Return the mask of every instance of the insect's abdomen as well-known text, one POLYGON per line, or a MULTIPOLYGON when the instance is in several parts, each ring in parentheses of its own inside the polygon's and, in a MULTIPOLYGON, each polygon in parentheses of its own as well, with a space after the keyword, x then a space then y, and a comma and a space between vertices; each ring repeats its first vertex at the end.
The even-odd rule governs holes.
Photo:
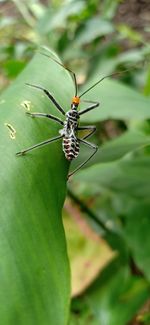
POLYGON ((69 136, 71 137, 64 137, 63 142, 63 150, 65 154, 66 159, 70 161, 77 157, 79 153, 79 141, 73 136, 69 136))

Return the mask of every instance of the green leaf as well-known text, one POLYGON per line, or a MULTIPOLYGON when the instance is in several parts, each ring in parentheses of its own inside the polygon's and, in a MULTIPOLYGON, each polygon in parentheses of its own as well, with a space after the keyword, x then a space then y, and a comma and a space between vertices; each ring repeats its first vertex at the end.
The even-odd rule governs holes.
MULTIPOLYGON (((136 91, 114 80, 107 79, 98 85, 86 94, 83 98, 84 99, 94 100, 100 102, 100 107, 96 108, 90 112, 86 114, 84 114, 82 120, 87 123, 91 123, 112 118, 115 119, 145 119, 150 118, 150 99, 145 97, 136 91)), ((81 93, 89 87, 95 82, 102 77, 99 72, 99 77, 98 75, 87 84, 84 87, 81 92, 81 93)))
POLYGON ((74 88, 70 76, 63 68, 50 59, 38 53, 13 84, 2 95, 0 99, 1 115, 0 119, 1 127, 0 150, 1 154, 0 185, 0 203, 1 209, 0 218, 0 258, 1 262, 0 273, 1 284, 0 297, 0 318, 2 324, 38 325, 54 323, 60 325, 67 324, 69 304, 70 284, 69 269, 64 232, 61 217, 61 212, 66 192, 66 180, 68 169, 68 164, 64 157, 61 146, 61 141, 43 147, 32 151, 24 156, 17 157, 15 153, 21 149, 58 135, 59 126, 53 121, 47 119, 30 118, 25 113, 25 107, 30 108, 32 112, 43 112, 62 117, 46 96, 39 90, 25 86, 25 82, 42 86, 49 90, 63 107, 67 109, 74 88))
POLYGON ((93 18, 88 20, 85 24, 84 28, 79 34, 79 35, 76 40, 77 45, 84 45, 91 42, 96 38, 99 37, 112 33, 114 30, 113 25, 109 22, 103 19, 98 18, 100 17, 95 17, 93 18))
POLYGON ((85 5, 83 2, 83 1, 78 0, 75 2, 69 2, 65 4, 63 3, 58 10, 54 12, 52 9, 52 8, 46 10, 45 14, 41 19, 38 24, 38 27, 39 31, 43 33, 43 32, 46 33, 53 31, 55 29, 62 29, 67 27, 67 20, 69 17, 78 16, 80 12, 84 11, 85 5))
POLYGON ((128 157, 118 161, 111 162, 98 164, 91 167, 85 169, 79 172, 73 178, 82 181, 86 184, 86 183, 95 184, 99 185, 102 188, 111 190, 117 193, 121 193, 137 197, 145 198, 145 197, 149 198, 150 188, 150 168, 149 170, 150 162, 150 157, 143 157, 133 158, 128 157))
POLYGON ((147 77, 146 84, 144 88, 144 92, 146 96, 150 96, 150 66, 147 72, 147 77))
POLYGON ((94 158, 93 162, 106 162, 116 160, 122 157, 128 153, 136 150, 140 148, 145 146, 150 145, 150 137, 139 131, 135 130, 136 131, 128 131, 123 134, 119 137, 107 142, 100 147, 98 152, 94 158))
POLYGON ((113 18, 116 13, 118 5, 118 2, 119 4, 120 0, 104 0, 106 1, 102 4, 102 8, 103 16, 108 19, 109 19, 109 20, 113 18))
POLYGON ((130 247, 133 256, 137 266, 138 266, 141 271, 143 271, 148 280, 150 281, 150 260, 149 256, 150 238, 150 206, 149 204, 145 204, 141 203, 135 205, 128 211, 125 230, 126 238, 130 247))
POLYGON ((142 41, 142 35, 138 32, 133 29, 127 25, 122 23, 123 24, 119 24, 118 26, 118 30, 121 35, 122 38, 126 38, 131 41, 137 43, 141 43, 142 41))
MULTIPOLYGON (((92 158, 88 164, 88 166, 96 163, 103 162, 108 162, 116 160, 121 158, 127 154, 134 151, 139 149, 145 146, 150 145, 150 137, 141 132, 140 132, 136 130, 134 131, 128 131, 121 135, 121 136, 106 142, 101 146, 100 146, 98 151, 94 157, 92 158)), ((78 162, 75 162, 75 166, 77 165, 86 159, 89 155, 89 150, 88 148, 84 146, 85 147, 82 146, 78 162)))
MULTIPOLYGON (((134 317, 136 313, 143 304, 149 297, 148 285, 145 280, 137 277, 132 276, 129 271, 127 266, 123 265, 117 265, 118 261, 112 263, 102 272, 97 280, 91 286, 85 293, 84 297, 81 297, 82 301, 80 309, 77 314, 76 309, 77 303, 73 302, 73 309, 78 316, 80 311, 80 316, 81 320, 85 318, 93 320, 90 324, 99 325, 97 324, 110 325, 126 325, 134 317), (84 305, 83 303, 84 298, 84 305)), ((74 324, 74 317, 72 323, 70 324, 74 324)), ((80 306, 79 301, 78 304, 80 306)))

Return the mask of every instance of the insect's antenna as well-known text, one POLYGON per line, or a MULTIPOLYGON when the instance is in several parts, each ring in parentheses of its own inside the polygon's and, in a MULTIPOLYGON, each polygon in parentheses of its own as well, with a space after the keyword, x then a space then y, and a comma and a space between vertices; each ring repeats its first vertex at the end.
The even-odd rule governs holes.
POLYGON ((93 88, 105 79, 111 77, 119 75, 129 71, 131 71, 131 69, 127 69, 125 70, 111 74, 103 77, 90 87, 79 96, 79 98, 80 98, 93 88))
POLYGON ((48 55, 44 53, 40 52, 39 53, 41 54, 47 57, 48 57, 54 61, 61 66, 66 70, 70 72, 73 78, 74 83, 75 87, 75 98, 77 96, 78 90, 77 82, 75 73, 71 70, 55 59, 48 55))

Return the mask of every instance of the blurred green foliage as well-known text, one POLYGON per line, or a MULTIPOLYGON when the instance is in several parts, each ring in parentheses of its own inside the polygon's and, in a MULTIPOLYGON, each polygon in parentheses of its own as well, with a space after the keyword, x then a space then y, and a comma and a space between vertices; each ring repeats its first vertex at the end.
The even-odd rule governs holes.
MULTIPOLYGON (((99 74, 109 73, 118 68, 134 65, 135 69, 126 77, 132 79, 132 84, 136 83, 139 87, 146 86, 147 69, 147 65, 143 66, 150 54, 150 47, 146 37, 144 40, 143 30, 139 31, 135 30, 127 24, 117 22, 116 14, 120 1, 116 0, 107 0, 100 2, 97 0, 80 1, 82 0, 51 1, 51 3, 34 0, 22 1, 14 0, 11 2, 5 1, 1 1, 1 13, 0 28, 1 40, 0 59, 3 69, 4 74, 15 78, 15 73, 11 71, 11 65, 12 59, 16 69, 16 76, 39 45, 49 46, 57 51, 61 56, 63 62, 73 66, 78 71, 88 77, 93 74, 95 70, 99 70, 99 74), (141 62, 138 71, 136 69, 141 62)), ((144 32, 146 34, 146 26, 144 32)))
MULTIPOLYGON (((3 88, 20 73, 34 53, 40 46, 49 47, 56 51, 60 56, 63 62, 77 73, 78 83, 85 89, 100 78, 114 72, 128 70, 117 77, 120 81, 107 80, 89 92, 87 99, 97 100, 101 102, 101 107, 84 116, 82 120, 83 123, 96 123, 97 131, 94 140, 100 148, 98 153, 85 169, 81 171, 70 181, 69 186, 71 197, 77 204, 83 206, 84 213, 94 230, 103 237, 118 254, 114 262, 108 266, 85 293, 72 301, 72 313, 69 324, 126 325, 138 313, 139 325, 147 325, 149 321, 149 311, 139 311, 149 297, 150 265, 149 251, 150 243, 150 174, 149 170, 150 162, 150 98, 150 62, 149 26, 145 23, 141 28, 134 27, 134 21, 137 17, 127 4, 125 9, 131 16, 133 23, 129 24, 121 14, 120 7, 126 3, 119 0, 85 0, 44 1, 32 0, 24 1, 14 0, 12 1, 1 1, 0 22, 0 36, 1 40, 0 57, 2 72, 0 82, 3 88), (82 85, 86 80, 86 86, 82 85)), ((79 158, 79 162, 86 158, 89 152, 83 149, 79 158)))

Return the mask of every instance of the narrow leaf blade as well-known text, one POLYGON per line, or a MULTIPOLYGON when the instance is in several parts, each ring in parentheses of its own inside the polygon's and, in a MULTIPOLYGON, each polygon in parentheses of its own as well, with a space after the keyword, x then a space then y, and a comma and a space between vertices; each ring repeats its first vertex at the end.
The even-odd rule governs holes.
POLYGON ((29 118, 25 113, 25 107, 33 111, 52 113, 62 118, 60 114, 43 93, 25 86, 25 82, 41 85, 51 92, 65 109, 72 94, 73 85, 67 72, 57 64, 38 53, 14 83, 1 97, 0 101, 1 117, 1 131, 0 148, 1 152, 0 187, 1 224, 0 229, 0 257, 1 262, 0 273, 1 282, 0 299, 0 319, 3 324, 19 324, 23 325, 30 324, 66 324, 68 319, 70 284, 69 269, 64 232, 61 217, 61 212, 66 192, 66 180, 68 169, 68 165, 64 157, 61 146, 61 142, 54 143, 30 152, 24 156, 16 157, 15 153, 21 149, 58 135, 59 126, 55 122, 44 119, 29 118))

